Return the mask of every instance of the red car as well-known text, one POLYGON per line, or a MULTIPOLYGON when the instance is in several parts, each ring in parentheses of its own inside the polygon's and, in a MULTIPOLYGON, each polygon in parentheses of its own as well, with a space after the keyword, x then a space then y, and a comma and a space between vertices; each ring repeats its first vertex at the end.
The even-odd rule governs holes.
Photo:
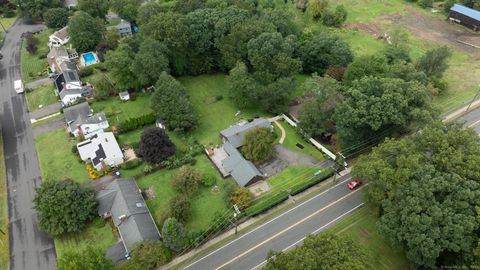
POLYGON ((348 188, 351 190, 355 189, 361 185, 362 183, 363 182, 359 179, 355 179, 355 180, 349 182, 348 184, 348 188))

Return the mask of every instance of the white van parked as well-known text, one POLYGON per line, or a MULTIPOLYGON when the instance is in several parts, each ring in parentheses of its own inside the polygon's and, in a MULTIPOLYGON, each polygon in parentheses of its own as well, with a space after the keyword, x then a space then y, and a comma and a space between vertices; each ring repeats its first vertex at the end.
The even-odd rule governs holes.
POLYGON ((23 84, 21 80, 18 80, 14 81, 14 88, 16 92, 17 93, 19 94, 24 92, 24 88, 23 84))

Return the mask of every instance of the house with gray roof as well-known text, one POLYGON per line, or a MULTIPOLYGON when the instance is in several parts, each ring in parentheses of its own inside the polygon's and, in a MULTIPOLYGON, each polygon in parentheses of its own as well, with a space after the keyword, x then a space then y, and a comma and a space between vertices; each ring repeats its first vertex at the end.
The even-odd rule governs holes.
POLYGON ((52 47, 49 52, 47 56, 47 60, 49 64, 49 66, 52 72, 56 72, 59 73, 63 72, 63 68, 62 64, 66 62, 71 64, 66 68, 72 69, 76 69, 76 65, 74 63, 78 58, 79 56, 75 49, 70 49, 63 47, 65 46, 62 46, 58 47, 52 47))
POLYGON ((49 46, 50 47, 59 47, 64 45, 69 41, 69 37, 67 29, 68 29, 68 26, 65 26, 65 27, 55 32, 51 35, 49 37, 49 42, 48 40, 49 46))
POLYGON ((77 149, 81 159, 86 162, 91 162, 94 168, 98 171, 100 171, 108 166, 112 167, 116 167, 120 165, 124 162, 124 156, 122 151, 119 146, 113 133, 111 132, 104 132, 100 133, 97 133, 90 138, 82 142, 77 144, 77 149))
POLYGON ((98 133, 101 133, 105 129, 109 127, 109 125, 105 114, 102 112, 94 114, 86 101, 82 103, 78 104, 68 107, 63 110, 66 123, 67 123, 67 131, 71 133, 76 137, 82 135, 86 138, 89 138, 98 133))
POLYGON ((115 180, 109 184, 104 189, 97 193, 96 197, 98 204, 98 214, 104 218, 111 218, 114 224, 118 229, 121 241, 109 248, 106 253, 106 257, 116 263, 126 259, 136 243, 146 240, 156 241, 160 240, 160 234, 156 225, 147 207, 140 190, 137 185, 134 178, 124 178, 115 180))
POLYGON ((257 118, 250 122, 243 121, 231 126, 228 128, 220 132, 220 134, 224 142, 227 141, 231 143, 235 148, 241 147, 243 144, 243 139, 247 131, 253 128, 262 128, 260 127, 268 128, 272 128, 270 121, 264 118, 257 118))
POLYGON ((110 30, 115 30, 119 33, 121 37, 129 36, 132 35, 131 25, 130 22, 127 21, 123 19, 121 19, 121 20, 117 25, 111 26, 109 26, 105 29, 110 30))
POLYGON ((273 127, 268 119, 261 118, 257 118, 249 122, 242 121, 220 132, 220 135, 224 143, 221 146, 210 149, 207 152, 210 159, 216 166, 223 177, 232 176, 239 186, 244 187, 264 178, 262 174, 251 161, 246 160, 238 149, 243 145, 243 140, 246 133, 250 130, 256 128, 269 128, 273 131, 273 127))

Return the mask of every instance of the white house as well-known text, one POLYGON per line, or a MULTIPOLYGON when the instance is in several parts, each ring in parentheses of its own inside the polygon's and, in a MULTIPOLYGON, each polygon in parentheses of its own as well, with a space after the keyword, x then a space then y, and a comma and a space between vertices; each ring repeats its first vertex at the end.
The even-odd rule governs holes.
POLYGON ((61 65, 63 72, 55 78, 55 84, 63 105, 66 106, 70 105, 76 102, 78 98, 91 95, 93 90, 91 86, 87 85, 83 86, 80 80, 77 72, 74 68, 71 62, 65 62, 61 65))
POLYGON ((58 47, 52 47, 49 52, 47 56, 47 60, 50 68, 52 72, 62 73, 64 68, 76 69, 76 65, 72 63, 79 57, 75 49, 68 49, 62 46, 58 47), (68 65, 64 65, 65 62, 68 65))
POLYGON ((99 133, 103 133, 104 129, 108 128, 109 126, 106 116, 103 112, 94 114, 87 103, 85 102, 79 104, 68 107, 64 109, 64 115, 67 125, 67 131, 74 135, 76 137, 82 135, 86 138, 89 138, 99 133))
POLYGON ((51 35, 49 37, 49 47, 59 47, 65 45, 69 40, 69 36, 67 31, 68 27, 66 25, 65 27, 55 32, 51 35))
POLYGON ((124 158, 123 153, 120 148, 112 132, 107 132, 103 133, 98 133, 88 139, 76 145, 81 159, 86 162, 91 162, 94 168, 99 171, 106 167, 104 166, 116 167, 124 162, 124 158))
POLYGON ((119 96, 122 101, 126 101, 130 100, 130 96, 128 92, 129 91, 122 91, 124 92, 120 92, 119 95, 119 96))

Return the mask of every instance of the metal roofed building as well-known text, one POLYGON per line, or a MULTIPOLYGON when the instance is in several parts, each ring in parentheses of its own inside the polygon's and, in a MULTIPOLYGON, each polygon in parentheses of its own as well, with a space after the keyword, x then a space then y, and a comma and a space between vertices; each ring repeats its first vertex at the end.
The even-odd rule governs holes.
POLYGON ((114 224, 118 229, 121 241, 108 249, 106 253, 106 257, 117 263, 123 260, 133 247, 137 243, 144 240, 149 240, 156 241, 160 240, 160 234, 156 225, 147 207, 140 190, 137 185, 134 178, 126 178, 122 179, 118 179, 107 185, 105 189, 98 192, 97 196, 98 208, 98 214, 105 218, 111 217, 114 224))
POLYGON ((479 31, 480 29, 480 11, 473 9, 467 7, 459 4, 455 4, 450 10, 448 16, 449 20, 458 23, 471 29, 475 31, 479 31))

